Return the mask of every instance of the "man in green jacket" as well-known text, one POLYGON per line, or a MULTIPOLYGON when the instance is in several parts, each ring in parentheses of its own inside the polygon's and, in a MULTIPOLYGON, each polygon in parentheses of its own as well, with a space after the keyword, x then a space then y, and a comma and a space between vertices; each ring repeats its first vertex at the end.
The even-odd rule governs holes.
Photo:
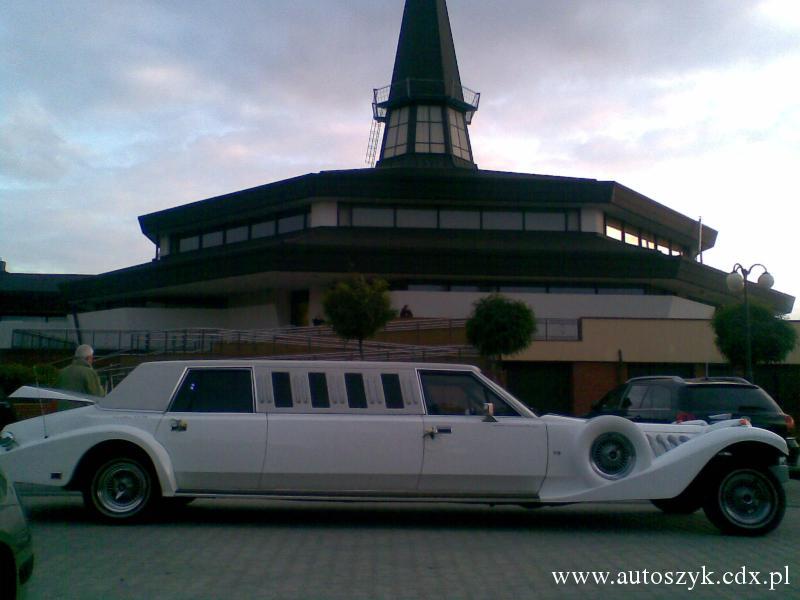
POLYGON ((56 388, 67 390, 98 396, 104 396, 105 394, 97 374, 93 369, 92 365, 94 358, 94 352, 91 346, 84 344, 77 347, 72 364, 61 370, 55 385, 56 388))

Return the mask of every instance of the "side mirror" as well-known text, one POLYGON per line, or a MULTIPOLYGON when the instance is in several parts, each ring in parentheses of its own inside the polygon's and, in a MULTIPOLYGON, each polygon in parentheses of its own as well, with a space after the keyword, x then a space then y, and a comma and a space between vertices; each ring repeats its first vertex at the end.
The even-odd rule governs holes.
POLYGON ((495 422, 498 420, 494 416, 494 407, 493 403, 489 402, 484 404, 484 409, 485 415, 482 422, 495 422))

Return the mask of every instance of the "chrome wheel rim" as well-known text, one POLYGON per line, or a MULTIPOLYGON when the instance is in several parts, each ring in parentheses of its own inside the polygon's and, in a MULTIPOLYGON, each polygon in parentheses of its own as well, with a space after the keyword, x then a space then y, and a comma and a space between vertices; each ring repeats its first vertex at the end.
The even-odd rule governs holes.
POLYGON ((126 461, 124 462, 116 462, 104 469, 97 477, 95 491, 95 496, 99 507, 109 514, 118 515, 133 512, 145 503, 149 492, 148 477, 143 468, 135 463, 126 461))
POLYGON ((626 436, 615 432, 609 432, 599 436, 592 445, 590 451, 590 461, 595 471, 603 477, 609 479, 619 479, 625 477, 633 470, 636 460, 636 454, 634 446, 626 436))
POLYGON ((726 476, 720 486, 719 493, 720 507, 727 518, 742 527, 751 528, 759 527, 770 520, 778 509, 778 497, 773 485, 762 473, 754 470, 740 470, 733 472, 726 476))

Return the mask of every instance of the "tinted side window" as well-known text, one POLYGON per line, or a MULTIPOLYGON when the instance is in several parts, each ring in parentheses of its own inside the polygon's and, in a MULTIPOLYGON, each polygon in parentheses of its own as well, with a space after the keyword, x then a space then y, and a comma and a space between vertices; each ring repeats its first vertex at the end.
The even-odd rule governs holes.
POLYGON ((171 408, 171 412, 208 412, 231 413, 248 413, 253 412, 252 372, 248 369, 190 369, 183 381, 171 408))
POLYGON ((648 390, 648 387, 644 385, 632 385, 626 395, 622 402, 621 408, 626 409, 635 410, 643 408, 643 402, 648 390))
POLYGON ((751 387, 745 386, 704 384, 685 388, 684 393, 688 403, 689 410, 699 412, 741 413, 754 412, 781 412, 777 404, 768 394, 758 387, 751 387))
POLYGON ((291 408, 293 404, 292 394, 290 380, 290 376, 288 372, 272 372, 272 383, 274 403, 276 408, 291 408))
POLYGON ((606 411, 618 409, 621 401, 623 392, 626 389, 626 385, 621 385, 611 390, 593 406, 593 409, 598 410, 606 410, 606 411))
POLYGON ((358 373, 345 373, 345 383, 347 392, 348 406, 351 408, 367 409, 367 401, 363 378, 362 374, 358 373))
POLYGON ((404 408, 404 404, 400 382, 399 375, 395 374, 381 374, 381 379, 384 395, 386 408, 393 409, 400 409, 404 408))
POLYGON ((648 395, 648 407, 654 409, 667 410, 671 408, 671 393, 669 389, 663 386, 657 385, 652 387, 648 395))
POLYGON ((325 373, 309 373, 308 375, 311 400, 312 408, 329 408, 330 406, 326 377, 325 373))
POLYGON ((517 412, 504 401, 470 373, 460 372, 432 371, 425 371, 421 373, 422 383, 428 414, 433 415, 484 415, 486 403, 494 403, 495 416, 518 416, 517 412))

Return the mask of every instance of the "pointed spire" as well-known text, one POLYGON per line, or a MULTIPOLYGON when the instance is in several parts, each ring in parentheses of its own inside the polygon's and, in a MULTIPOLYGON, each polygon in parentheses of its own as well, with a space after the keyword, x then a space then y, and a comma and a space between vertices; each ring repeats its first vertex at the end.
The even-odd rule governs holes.
POLYGON ((433 96, 450 96, 463 100, 460 77, 448 14, 445 0, 407 0, 405 6, 394 66, 390 96, 390 101, 413 95, 419 96, 426 93, 433 96), (418 82, 413 93, 404 83, 408 81, 418 82))
POLYGON ((467 126, 478 105, 480 95, 462 87, 448 14, 445 0, 406 0, 396 55, 391 85, 375 91, 373 107, 376 120, 386 123, 378 167, 401 166, 422 167, 426 166, 476 168, 472 155, 467 126))

